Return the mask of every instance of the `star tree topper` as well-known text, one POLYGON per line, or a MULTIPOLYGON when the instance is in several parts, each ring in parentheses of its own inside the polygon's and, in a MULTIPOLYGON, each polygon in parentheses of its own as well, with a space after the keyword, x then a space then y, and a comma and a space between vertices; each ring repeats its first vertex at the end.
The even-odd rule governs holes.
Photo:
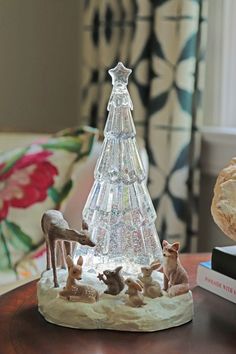
POLYGON ((115 68, 111 69, 108 71, 110 75, 112 78, 112 85, 119 84, 127 85, 128 83, 128 78, 132 71, 132 70, 127 68, 122 64, 124 63, 119 62, 116 66, 115 68))

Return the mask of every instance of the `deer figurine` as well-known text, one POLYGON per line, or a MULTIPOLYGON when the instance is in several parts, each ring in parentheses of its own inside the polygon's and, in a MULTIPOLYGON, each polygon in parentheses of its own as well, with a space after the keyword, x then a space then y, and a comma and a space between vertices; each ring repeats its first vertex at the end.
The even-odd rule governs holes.
POLYGON ((76 280, 81 280, 83 260, 83 258, 81 255, 77 261, 77 264, 74 263, 70 255, 66 256, 66 261, 68 268, 68 276, 66 286, 63 290, 59 292, 59 296, 64 299, 70 301, 74 301, 88 303, 93 303, 99 301, 99 294, 97 290, 93 287, 89 285, 84 285, 76 283, 76 280))
MULTIPOLYGON (((86 245, 92 247, 96 246, 95 245, 90 238, 90 235, 88 231, 88 225, 83 221, 82 225, 82 229, 80 232, 74 229, 70 229, 68 223, 63 217, 62 212, 55 210, 49 210, 44 213, 42 217, 41 224, 42 229, 45 236, 46 243, 47 265, 47 270, 51 269, 52 265, 53 272, 54 288, 59 286, 57 277, 56 266, 56 245, 57 241, 62 241, 65 247, 66 255, 71 255, 71 243, 72 241, 80 243, 82 245, 86 245)), ((63 245, 61 245, 62 255, 63 261, 65 264, 65 261, 63 245)))
POLYGON ((70 255, 69 254, 66 258, 66 262, 68 267, 68 276, 67 278, 66 285, 63 290, 68 292, 73 291, 77 288, 77 285, 76 280, 81 280, 82 278, 82 272, 83 258, 81 255, 78 259, 76 264, 75 265, 70 255))

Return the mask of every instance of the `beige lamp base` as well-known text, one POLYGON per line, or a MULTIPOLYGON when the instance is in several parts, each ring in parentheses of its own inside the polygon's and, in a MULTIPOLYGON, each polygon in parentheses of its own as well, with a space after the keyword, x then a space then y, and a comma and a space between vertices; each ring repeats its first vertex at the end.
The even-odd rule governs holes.
POLYGON ((192 320, 193 316, 193 303, 192 294, 190 291, 186 294, 170 298, 166 295, 155 299, 145 298, 146 305, 140 308, 134 308, 126 305, 127 295, 124 293, 114 296, 102 293, 105 289, 104 284, 100 283, 94 274, 83 273, 83 282, 95 286, 100 294, 100 298, 98 302, 91 304, 67 301, 58 296, 60 289, 65 285, 66 277, 66 271, 62 270, 58 270, 58 277, 61 288, 53 288, 52 273, 48 271, 44 273, 37 286, 38 302, 39 311, 45 319, 49 322, 62 326, 81 329, 108 329, 108 330, 148 332, 156 331, 178 326, 186 323, 192 320))

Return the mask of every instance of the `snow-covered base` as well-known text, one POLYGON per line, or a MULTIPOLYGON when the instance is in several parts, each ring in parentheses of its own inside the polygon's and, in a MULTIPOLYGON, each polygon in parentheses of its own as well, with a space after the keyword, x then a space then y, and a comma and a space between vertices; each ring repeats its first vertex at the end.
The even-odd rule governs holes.
POLYGON ((65 284, 67 272, 64 270, 58 270, 58 277, 61 288, 53 288, 52 275, 51 271, 45 272, 37 285, 38 305, 40 312, 48 322, 63 326, 81 329, 104 329, 124 331, 131 331, 148 332, 160 330, 181 325, 192 320, 193 316, 193 305, 192 294, 189 290, 189 293, 171 298, 165 295, 160 298, 152 299, 145 297, 146 305, 140 308, 134 308, 125 304, 128 296, 124 294, 125 289, 118 297, 103 293, 106 287, 103 283, 98 280, 94 274, 83 273, 83 280, 80 284, 84 283, 92 285, 96 287, 100 294, 100 298, 98 302, 91 304, 76 302, 71 302, 58 297, 59 292, 65 284))

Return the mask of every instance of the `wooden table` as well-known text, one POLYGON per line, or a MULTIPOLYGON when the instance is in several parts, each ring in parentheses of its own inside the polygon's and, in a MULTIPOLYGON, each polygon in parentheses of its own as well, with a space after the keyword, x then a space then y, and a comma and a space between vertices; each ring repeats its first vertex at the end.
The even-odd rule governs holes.
POLYGON ((236 354, 236 305, 221 298, 196 286, 196 269, 199 262, 209 259, 209 254, 197 254, 195 255, 182 255, 181 259, 189 274, 191 287, 193 291, 195 314, 193 321, 177 328, 151 333, 135 333, 98 330, 77 330, 61 327, 47 323, 37 311, 36 286, 35 281, 14 290, 0 297, 0 354, 158 354, 187 354, 204 353, 211 354, 236 354))

